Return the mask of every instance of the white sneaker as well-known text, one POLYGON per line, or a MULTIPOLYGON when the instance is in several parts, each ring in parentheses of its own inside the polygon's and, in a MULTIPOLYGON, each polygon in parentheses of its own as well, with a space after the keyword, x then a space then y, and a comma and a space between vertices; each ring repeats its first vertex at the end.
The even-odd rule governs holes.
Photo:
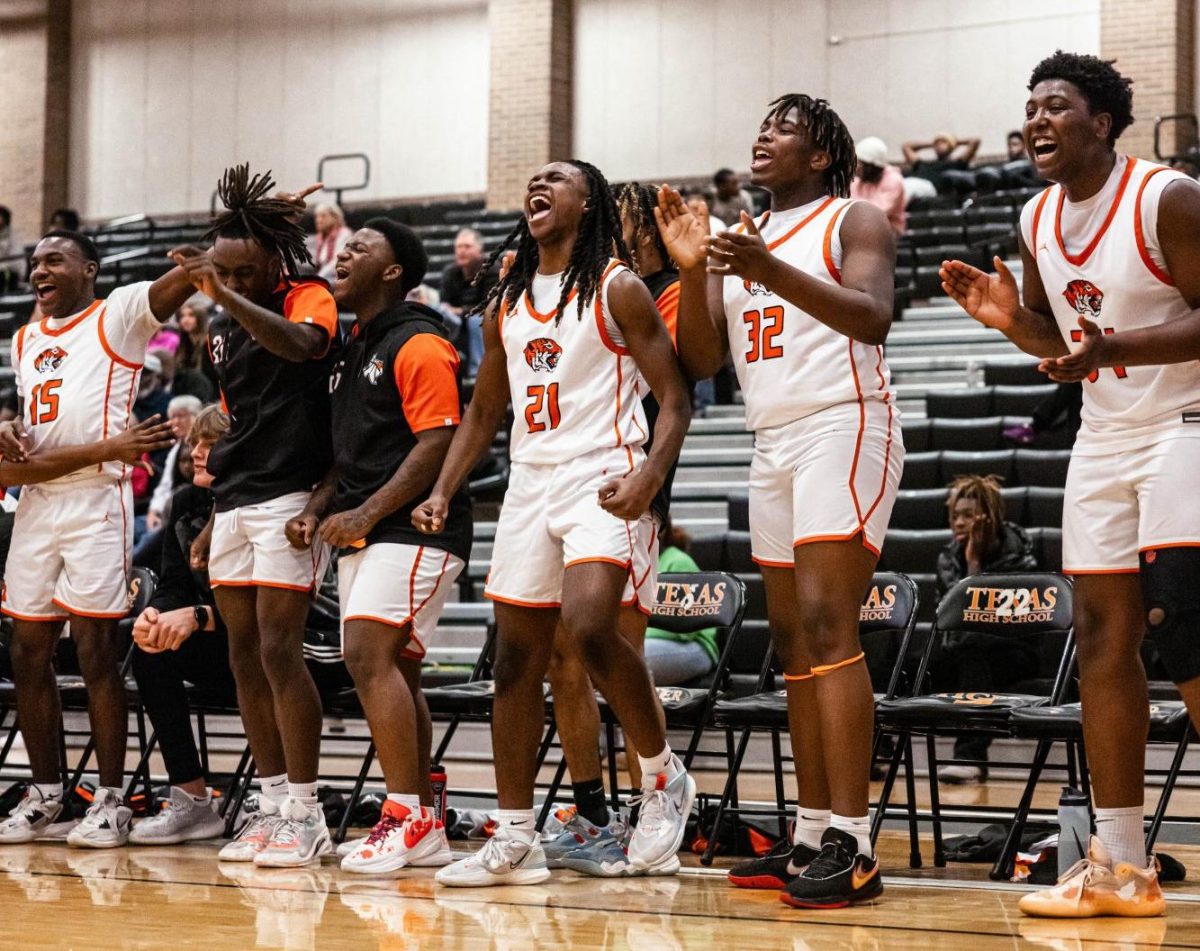
POLYGON ((336 847, 335 853, 338 858, 343 858, 351 854, 361 847, 369 837, 369 835, 353 839, 348 839, 336 847))
POLYGON ((696 785, 677 757, 672 756, 672 766, 677 770, 673 778, 666 772, 644 777, 639 818, 628 847, 628 858, 636 871, 647 874, 674 874, 680 866, 677 854, 682 844, 687 821, 696 795, 696 785))
POLYGON ((442 867, 450 864, 453 859, 442 823, 434 819, 431 813, 423 811, 413 812, 389 800, 384 803, 380 820, 359 848, 344 857, 341 863, 342 871, 373 874, 397 871, 405 867, 442 867))
POLYGON ((67 836, 67 845, 79 848, 113 848, 125 845, 129 838, 132 815, 132 810, 124 805, 120 796, 111 789, 100 786, 97 790, 92 804, 81 821, 67 836))
POLYGON ((220 837, 224 830, 224 822, 217 812, 216 804, 210 796, 208 802, 197 802, 185 791, 176 787, 171 787, 171 797, 157 815, 147 818, 134 825, 129 838, 131 845, 165 845, 220 837))
POLYGON ((519 885, 536 884, 549 879, 550 873, 541 844, 536 840, 529 844, 514 838, 494 836, 474 855, 440 869, 434 877, 438 884, 454 887, 480 887, 500 885, 519 885))
POLYGON ((257 853, 253 860, 256 867, 295 868, 315 863, 319 864, 321 856, 334 851, 322 808, 318 804, 310 808, 298 800, 288 797, 281 807, 280 818, 270 839, 262 850, 257 853))
POLYGON ((951 765, 940 768, 938 772, 938 779, 941 783, 951 785, 973 785, 982 782, 984 778, 984 773, 981 767, 962 765, 951 765))
POLYGON ((271 838, 280 819, 280 805, 264 796, 259 796, 259 810, 252 814, 233 839, 224 846, 217 855, 220 862, 253 862, 255 857, 266 845, 271 838))
POLYGON ((38 838, 48 827, 54 823, 64 806, 60 798, 44 798, 38 785, 30 785, 25 795, 9 817, 0 823, 0 844, 10 844, 31 842, 38 838))

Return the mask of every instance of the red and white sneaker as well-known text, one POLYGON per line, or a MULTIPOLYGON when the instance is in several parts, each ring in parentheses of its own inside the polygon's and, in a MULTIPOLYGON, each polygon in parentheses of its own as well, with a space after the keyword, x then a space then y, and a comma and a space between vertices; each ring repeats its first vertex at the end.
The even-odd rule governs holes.
POLYGON ((453 861, 443 824, 434 818, 428 809, 412 812, 401 804, 389 800, 384 803, 380 819, 371 832, 353 851, 342 858, 341 867, 343 871, 366 874, 377 874, 397 871, 406 867, 444 867, 453 861))

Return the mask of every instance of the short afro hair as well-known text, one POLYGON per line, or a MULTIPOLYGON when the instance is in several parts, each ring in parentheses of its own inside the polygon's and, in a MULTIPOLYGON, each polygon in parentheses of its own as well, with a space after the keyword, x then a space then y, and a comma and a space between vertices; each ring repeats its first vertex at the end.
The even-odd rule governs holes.
POLYGON ((1106 113, 1111 116, 1111 127, 1108 141, 1111 146, 1134 120, 1132 112, 1132 80, 1116 70, 1113 63, 1088 54, 1066 53, 1058 49, 1054 54, 1044 59, 1034 67, 1027 87, 1031 91, 1042 81, 1057 79, 1069 82, 1081 91, 1093 114, 1106 113))
POLYGON ((363 227, 379 232, 385 237, 392 249, 395 262, 403 268, 402 288, 405 293, 420 285, 425 277, 428 267, 428 255, 419 236, 409 226, 385 217, 376 217, 365 222, 363 227))
POLYGON ((97 264, 97 275, 101 264, 101 260, 97 245, 88 237, 81 233, 64 229, 54 229, 45 233, 39 241, 51 238, 60 238, 68 240, 76 245, 85 259, 97 264))

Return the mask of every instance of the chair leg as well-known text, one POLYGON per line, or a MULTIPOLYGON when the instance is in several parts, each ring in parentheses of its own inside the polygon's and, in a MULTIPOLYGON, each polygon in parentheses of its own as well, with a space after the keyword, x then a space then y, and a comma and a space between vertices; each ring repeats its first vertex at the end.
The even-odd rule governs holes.
POLYGON ((368 746, 353 788, 334 838, 335 843, 340 844, 345 840, 346 833, 352 813, 360 799, 370 768, 374 761, 376 754, 375 744, 372 740, 368 746))
POLYGON ((621 802, 619 772, 617 765, 617 749, 616 728, 614 723, 611 721, 605 724, 608 749, 608 765, 610 792, 610 808, 619 812, 621 802))
POLYGON ((1068 742, 1066 745, 1067 769, 1068 773, 1068 785, 1072 788, 1078 789, 1078 772, 1076 750, 1074 743, 1068 742))
POLYGON ((903 746, 905 766, 906 809, 910 844, 910 868, 917 869, 921 868, 923 864, 920 844, 914 758, 912 746, 912 735, 907 735, 903 746))
POLYGON ((560 759, 550 786, 537 818, 535 829, 540 834, 552 807, 554 799, 562 784, 567 768, 567 762, 564 755, 560 759))
POLYGON ((1158 803, 1147 834, 1146 843, 1147 853, 1152 853, 1154 845, 1158 835, 1177 781, 1189 743, 1190 735, 1190 728, 1185 728, 1184 734, 1178 744, 1169 770, 1164 782, 1158 803))
POLYGON ((225 818, 230 809, 230 805, 234 797, 235 790, 239 788, 243 774, 249 764, 252 755, 248 744, 243 751, 234 772, 231 776, 219 810, 221 817, 225 818))
POLYGON ((242 781, 239 786, 237 795, 229 808, 225 818, 225 836, 232 836, 235 822, 244 802, 256 772, 256 763, 251 758, 246 768, 242 781))
POLYGON ((1091 804, 1092 801, 1092 795, 1090 783, 1090 772, 1087 760, 1086 748, 1082 739, 1078 740, 1078 761, 1079 765, 1081 789, 1091 804))
POLYGON ((198 745, 202 771, 206 779, 210 773, 209 750, 207 731, 206 717, 200 716, 197 721, 198 745))
POLYGON ((1012 875, 1015 856, 1019 846, 1020 838, 1028 817, 1033 796, 1040 776, 1053 745, 1053 740, 1039 740, 1027 783, 1010 826, 1002 851, 988 875, 994 880, 1003 881, 1010 879, 1012 875))
MULTIPOLYGON (((143 745, 143 750, 128 782, 125 792, 126 799, 132 796, 144 772, 149 776, 149 761, 157 742, 157 733, 152 733, 143 745)), ((146 796, 147 810, 150 806, 152 790, 146 796)))
POLYGON ((432 758, 432 762, 441 763, 452 739, 456 732, 461 719, 458 715, 454 715, 449 722, 436 750, 432 758))
POLYGON ((786 834, 787 808, 785 792, 785 781, 783 768, 784 764, 779 730, 771 730, 773 767, 777 810, 780 815, 781 835, 786 834))
POLYGON ((930 733, 927 737, 927 746, 929 765, 929 774, 934 850, 934 866, 938 868, 945 867, 946 861, 943 843, 942 826, 940 811, 940 799, 937 772, 937 761, 935 737, 930 733))
MULTIPOLYGON (((0 748, 0 770, 6 764, 12 748, 19 733, 19 724, 14 713, 13 723, 8 727, 8 733, 5 739, 2 750, 0 748)), ((5 714, 9 708, 5 706, 5 714)))
MULTIPOLYGON (((751 729, 744 729, 732 757, 731 767, 728 773, 726 783, 715 811, 712 827, 709 832, 707 845, 700 859, 702 865, 711 867, 717 844, 721 820, 731 800, 736 800, 737 777, 750 740, 751 729)), ((726 730, 727 742, 732 741, 732 730, 726 730)))
POLYGON ((910 740, 908 734, 898 734, 881 791, 871 829, 871 837, 872 843, 876 843, 884 819, 901 761, 910 740))

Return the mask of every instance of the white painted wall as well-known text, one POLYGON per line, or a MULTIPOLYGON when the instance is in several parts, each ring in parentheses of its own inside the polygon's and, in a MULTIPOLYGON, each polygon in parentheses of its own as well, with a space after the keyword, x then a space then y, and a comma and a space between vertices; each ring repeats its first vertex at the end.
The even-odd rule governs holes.
POLYGON ((373 161, 370 190, 346 194, 347 199, 480 192, 486 187, 488 43, 486 0, 88 0, 74 4, 72 83, 71 200, 86 218, 101 218, 138 212, 165 213, 206 209, 220 172, 229 164, 249 160, 252 170, 272 168, 280 185, 295 187, 311 182, 322 154, 365 151, 373 161))
POLYGON ((1099 51, 1099 0, 734 0, 576 0, 575 153, 598 164, 611 179, 654 178, 710 173, 720 166, 747 168, 754 135, 770 100, 782 92, 803 92, 828 97, 856 137, 881 135, 896 158, 905 139, 928 139, 938 131, 983 138, 982 153, 1002 153, 1007 132, 1020 124, 1029 71, 1038 60, 1058 48, 1094 53, 1099 51))

